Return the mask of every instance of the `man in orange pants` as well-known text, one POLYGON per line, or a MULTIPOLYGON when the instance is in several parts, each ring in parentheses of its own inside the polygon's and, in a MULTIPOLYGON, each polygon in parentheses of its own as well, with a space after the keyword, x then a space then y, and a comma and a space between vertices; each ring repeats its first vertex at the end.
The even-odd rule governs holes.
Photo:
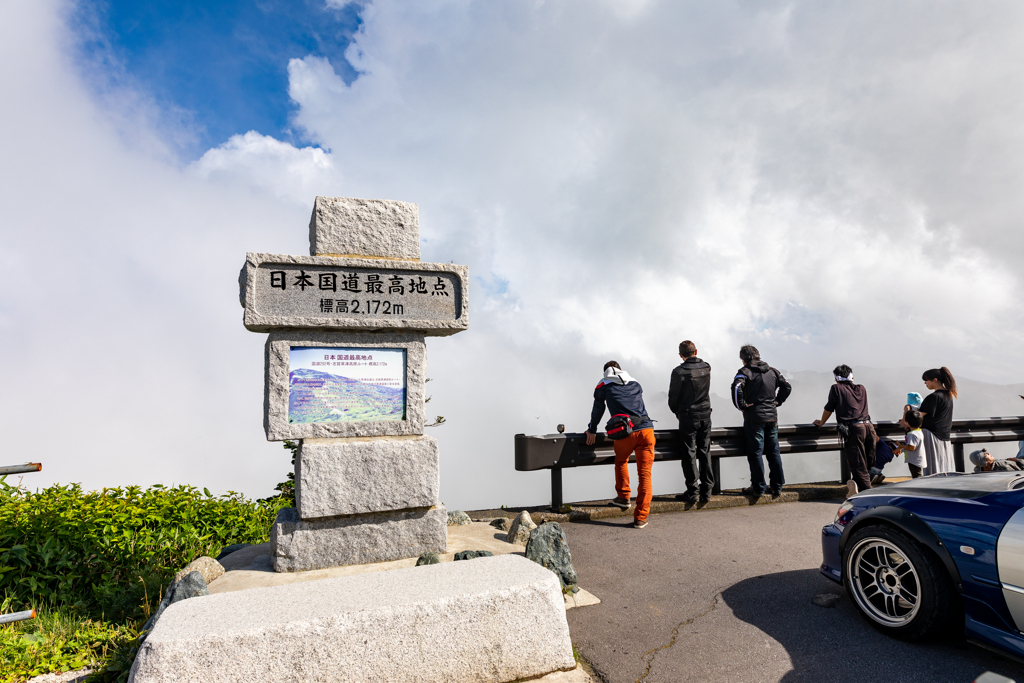
POLYGON ((640 528, 646 527, 652 495, 651 470, 653 464, 655 440, 652 421, 647 415, 640 384, 619 367, 617 361, 610 361, 604 365, 604 376, 595 389, 591 420, 586 435, 586 444, 593 445, 596 440, 597 426, 604 413, 606 405, 611 416, 626 415, 633 424, 633 432, 614 441, 615 463, 615 487, 617 496, 611 503, 623 509, 628 509, 630 502, 630 487, 628 465, 630 455, 635 453, 638 478, 638 487, 633 527, 640 528))

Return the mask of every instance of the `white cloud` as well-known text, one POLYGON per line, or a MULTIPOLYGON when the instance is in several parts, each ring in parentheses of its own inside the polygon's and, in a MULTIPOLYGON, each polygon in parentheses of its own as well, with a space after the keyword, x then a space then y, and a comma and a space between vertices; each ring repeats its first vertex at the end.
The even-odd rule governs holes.
POLYGON ((327 193, 340 182, 330 157, 324 150, 312 147, 297 148, 290 144, 252 130, 242 135, 234 135, 224 144, 208 151, 192 165, 192 170, 204 180, 223 180, 244 185, 254 189, 268 191, 278 198, 292 200, 304 206, 309 205, 309 197, 327 193))
MULTIPOLYGON (((361 75, 347 86, 323 57, 296 59, 288 64, 294 123, 319 145, 300 149, 254 131, 233 137, 184 169, 139 142, 164 134, 154 117, 125 116, 133 100, 90 97, 69 66, 58 4, 14 2, 0 26, 0 52, 13 67, 0 76, 13 104, 0 113, 0 125, 12 134, 0 169, 4 267, 14 287, 0 296, 4 377, 23 391, 0 398, 12 434, 64 468, 56 480, 81 479, 96 486, 124 481, 176 480, 265 494, 283 472, 284 452, 261 441, 262 337, 243 331, 233 283, 245 251, 305 252, 306 221, 315 193, 401 199, 420 203, 424 258, 469 264, 473 283, 470 331, 429 343, 434 408, 450 420, 441 430, 444 501, 452 508, 536 502, 546 498, 544 475, 512 474, 512 434, 546 432, 559 422, 582 430, 600 362, 615 356, 646 384, 652 414, 670 426, 661 394, 680 338, 693 338, 716 368, 716 392, 724 394, 740 342, 754 341, 769 361, 788 370, 829 369, 839 362, 879 367, 948 365, 959 374, 1003 382, 1024 380, 1016 355, 1024 333, 1019 304, 1022 212, 1024 72, 1017 69, 1022 9, 1012 3, 929 8, 856 5, 641 2, 629 3, 424 1, 410 4, 379 0, 363 8, 363 27, 346 55, 361 75), (42 254, 59 279, 40 276, 42 254)), ((577 494, 597 496, 607 488, 608 472, 573 474, 577 494)), ((655 487, 679 487, 677 467, 655 487)))

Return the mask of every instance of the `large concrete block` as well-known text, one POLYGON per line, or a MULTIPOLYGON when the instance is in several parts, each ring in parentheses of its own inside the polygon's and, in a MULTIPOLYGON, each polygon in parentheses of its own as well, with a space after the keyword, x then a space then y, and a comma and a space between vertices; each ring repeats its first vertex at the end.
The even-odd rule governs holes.
POLYGON ((310 255, 361 256, 419 260, 420 254, 418 204, 400 201, 318 196, 315 200, 309 227, 310 255))
POLYGON ((514 554, 461 562, 452 562, 193 598, 170 606, 142 645, 131 673, 130 683, 193 683, 197 681, 234 681, 242 683, 395 682, 507 682, 575 668, 559 581, 552 572, 514 554))
POLYGON ((245 327, 251 331, 264 332, 283 328, 353 330, 416 330, 432 336, 447 336, 468 328, 468 268, 462 265, 368 259, 247 253, 245 266, 239 280, 245 327))
MULTIPOLYGON (((426 352, 423 334, 346 333, 330 332, 290 331, 270 333, 265 348, 265 406, 264 424, 268 440, 273 441, 319 438, 423 434, 425 417, 424 391, 426 375, 426 352), (373 349, 404 349, 406 358, 405 381, 405 418, 398 420, 359 421, 292 422, 289 418, 290 400, 293 385, 290 374, 290 352, 293 347, 319 347, 328 352, 336 348, 364 349, 371 353, 373 349)), ((327 367, 328 372, 334 371, 333 367, 327 367)))
POLYGON ((395 437, 385 440, 303 440, 296 461, 295 495, 299 517, 304 520, 412 508, 431 507, 439 504, 439 454, 436 440, 427 435, 416 438, 395 437))
POLYGON ((447 511, 442 507, 430 508, 311 520, 301 520, 295 508, 281 509, 271 529, 271 540, 274 550, 274 569, 278 572, 302 571, 348 565, 388 561, 416 557, 426 552, 447 552, 447 511))

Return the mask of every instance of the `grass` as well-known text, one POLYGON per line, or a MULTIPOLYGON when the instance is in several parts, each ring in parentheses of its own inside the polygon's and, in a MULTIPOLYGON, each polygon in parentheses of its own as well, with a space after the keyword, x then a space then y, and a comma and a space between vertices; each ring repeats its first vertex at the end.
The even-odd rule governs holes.
MULTIPOLYGON (((138 632, 136 624, 118 624, 76 615, 71 609, 43 609, 35 619, 0 626, 0 683, 20 683, 41 674, 79 670, 88 667, 96 672, 92 679, 98 681, 125 681, 133 659, 138 632)), ((1 612, 9 611, 5 605, 1 612)))

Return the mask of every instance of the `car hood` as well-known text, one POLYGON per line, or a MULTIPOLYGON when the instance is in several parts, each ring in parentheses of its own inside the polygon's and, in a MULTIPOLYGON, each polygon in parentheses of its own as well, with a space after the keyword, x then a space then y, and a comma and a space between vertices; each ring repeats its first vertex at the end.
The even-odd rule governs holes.
POLYGON ((945 473, 922 477, 873 489, 856 494, 853 499, 868 497, 874 495, 902 496, 930 496, 948 498, 961 498, 976 499, 995 493, 1002 493, 1024 487, 1024 472, 984 472, 975 474, 945 473))

